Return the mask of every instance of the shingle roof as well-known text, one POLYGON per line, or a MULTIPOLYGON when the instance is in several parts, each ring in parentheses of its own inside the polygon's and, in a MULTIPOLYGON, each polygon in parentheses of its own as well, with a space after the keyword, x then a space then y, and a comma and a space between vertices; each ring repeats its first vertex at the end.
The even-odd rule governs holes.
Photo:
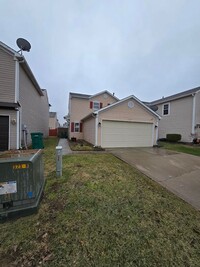
POLYGON ((106 93, 108 94, 117 100, 119 100, 119 99, 108 91, 107 90, 103 90, 105 91, 102 91, 96 94, 92 95, 77 93, 70 92, 69 94, 72 99, 72 97, 76 98, 89 99, 97 96, 101 94, 106 93))
POLYGON ((75 93, 71 92, 69 94, 72 99, 72 97, 79 98, 88 99, 92 96, 90 95, 78 93, 75 93))
MULTIPOLYGON (((147 104, 153 105, 159 104, 167 102, 178 99, 189 96, 189 95, 193 95, 191 94, 198 92, 196 91, 200 91, 200 87, 195 87, 197 88, 190 89, 177 94, 172 95, 167 97, 164 97, 160 99, 153 101, 147 104)), ((146 104, 148 103, 144 103, 146 104)))

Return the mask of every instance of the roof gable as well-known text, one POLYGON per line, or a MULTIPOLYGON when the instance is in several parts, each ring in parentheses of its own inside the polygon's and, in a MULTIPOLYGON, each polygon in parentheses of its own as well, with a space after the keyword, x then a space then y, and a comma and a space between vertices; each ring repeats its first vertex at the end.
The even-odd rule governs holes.
POLYGON ((70 98, 76 98, 87 99, 89 100, 93 98, 103 94, 107 94, 112 97, 118 101, 119 99, 108 91, 107 90, 103 90, 105 91, 102 91, 96 94, 92 95, 84 94, 80 93, 76 93, 70 92, 69 95, 70 98))
POLYGON ((112 97, 116 100, 118 101, 119 100, 115 95, 110 93, 109 91, 105 90, 103 91, 102 91, 96 94, 90 96, 90 99, 96 97, 100 95, 107 94, 112 97))
POLYGON ((124 102, 128 100, 134 99, 132 100, 134 100, 140 105, 146 109, 146 111, 150 113, 154 116, 160 119, 162 118, 157 114, 157 113, 152 110, 147 106, 143 103, 137 98, 133 95, 130 96, 125 98, 119 101, 112 104, 101 109, 94 112, 94 114, 97 114, 103 111, 105 111, 109 109, 111 109, 116 106, 119 105, 124 102))

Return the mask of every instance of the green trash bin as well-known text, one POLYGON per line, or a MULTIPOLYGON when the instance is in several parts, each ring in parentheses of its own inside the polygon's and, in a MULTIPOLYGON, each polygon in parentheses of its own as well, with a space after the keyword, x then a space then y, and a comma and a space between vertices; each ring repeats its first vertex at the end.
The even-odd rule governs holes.
POLYGON ((39 132, 34 132, 36 133, 31 133, 32 143, 32 148, 35 149, 40 149, 44 148, 43 139, 43 133, 39 132))

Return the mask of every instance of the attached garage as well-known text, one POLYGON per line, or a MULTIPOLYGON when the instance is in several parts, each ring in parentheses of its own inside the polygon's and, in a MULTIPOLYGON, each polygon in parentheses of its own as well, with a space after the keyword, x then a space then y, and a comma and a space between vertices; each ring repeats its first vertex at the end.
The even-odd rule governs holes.
POLYGON ((130 122, 118 121, 111 121, 103 120, 102 123, 102 147, 108 148, 117 147, 146 147, 153 146, 153 124, 151 123, 130 122))
POLYGON ((83 133, 84 139, 91 143, 95 146, 99 146, 104 148, 125 147, 151 147, 157 144, 158 128, 158 122, 161 117, 157 114, 138 99, 133 96, 129 97, 121 100, 96 111, 90 114, 82 119, 83 125, 83 133))

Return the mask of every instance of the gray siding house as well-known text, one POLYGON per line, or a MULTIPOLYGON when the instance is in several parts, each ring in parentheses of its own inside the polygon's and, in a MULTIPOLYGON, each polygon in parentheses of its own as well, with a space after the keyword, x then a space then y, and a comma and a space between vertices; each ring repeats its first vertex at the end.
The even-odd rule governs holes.
POLYGON ((168 97, 164 97, 158 100, 149 103, 149 105, 157 109, 157 113, 161 116, 161 120, 159 121, 158 132, 158 138, 166 138, 166 134, 174 133, 181 134, 182 138, 181 141, 186 142, 192 142, 194 138, 200 138, 200 87, 196 87, 198 88, 191 89, 168 97))
POLYGON ((31 132, 43 132, 44 137, 48 136, 49 110, 49 105, 47 93, 46 89, 41 89, 36 80, 30 68, 23 55, 22 55, 0 41, 0 150, 18 149, 22 147, 25 147, 31 143, 31 132))

